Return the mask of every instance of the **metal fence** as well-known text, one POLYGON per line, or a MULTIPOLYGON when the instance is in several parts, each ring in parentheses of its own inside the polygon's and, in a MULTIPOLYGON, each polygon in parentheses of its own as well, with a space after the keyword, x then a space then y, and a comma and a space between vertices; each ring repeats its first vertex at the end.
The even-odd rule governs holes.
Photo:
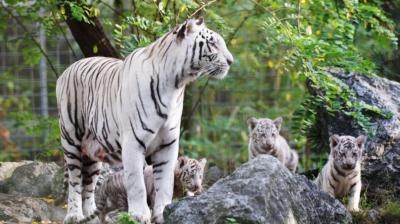
MULTIPOLYGON (((30 65, 26 65, 25 56, 31 52, 25 52, 26 46, 23 42, 25 33, 14 21, 10 20, 10 26, 0 42, 0 152, 8 146, 8 144, 13 144, 15 149, 21 152, 27 152, 31 157, 39 152, 43 141, 43 133, 28 133, 24 128, 19 126, 18 123, 14 117, 20 116, 23 111, 34 115, 49 116, 56 116, 57 112, 55 96, 55 90, 56 78, 43 56, 38 64, 30 65)), ((39 27, 32 26, 32 30, 38 30, 36 38, 51 60, 53 65, 59 74, 70 64, 76 60, 73 56, 67 44, 65 39, 61 37, 57 39, 56 43, 47 43, 44 31, 39 27)), ((69 41, 73 40, 72 36, 68 33, 67 37, 69 41)))
MULTIPOLYGON (((10 134, 11 142, 15 143, 18 150, 28 152, 28 158, 33 158, 42 151, 43 133, 28 133, 16 124, 16 119, 11 119, 15 114, 24 111, 36 114, 55 116, 57 113, 55 91, 56 78, 44 59, 39 63, 32 66, 24 66, 24 45, 18 42, 26 33, 14 23, 4 35, 3 41, 0 40, 0 153, 4 144, 4 138, 2 143, 1 132, 6 129, 10 134), (27 102, 21 106, 16 103, 4 103, 13 100, 20 103, 27 102), (22 111, 20 107, 24 107, 22 111)), ((254 74, 250 75, 236 74, 230 74, 229 79, 239 80, 244 85, 226 89, 216 89, 211 86, 205 91, 205 96, 196 110, 202 119, 211 119, 211 110, 217 114, 223 114, 227 117, 233 116, 238 107, 243 108, 254 105, 255 100, 264 107, 266 112, 276 111, 271 114, 282 115, 280 109, 286 109, 294 103, 284 97, 288 95, 300 95, 303 91, 288 78, 276 84, 276 73, 270 72, 266 74, 254 74), (249 87, 245 85, 249 78, 255 78, 263 75, 264 82, 257 82, 256 86, 249 87)), ((40 27, 35 27, 38 32, 36 38, 41 42, 59 75, 69 65, 78 59, 74 57, 65 39, 61 37, 54 43, 48 44, 43 38, 44 33, 40 31, 40 27)), ((242 151, 247 143, 241 139, 235 139, 229 143, 234 145, 234 150, 242 151)), ((241 128, 246 132, 245 124, 248 117, 257 115, 249 113, 237 115, 236 119, 240 120, 241 128)), ((191 106, 195 105, 203 84, 199 84, 194 88, 188 88, 195 96, 191 106)), ((69 42, 76 43, 68 32, 67 37, 69 42)), ((285 132, 290 125, 287 119, 285 125, 285 132)), ((80 52, 78 46, 74 45, 75 52, 80 52)), ((193 123, 199 123, 195 120, 192 116, 193 123)), ((262 117, 267 114, 259 113, 262 117)))

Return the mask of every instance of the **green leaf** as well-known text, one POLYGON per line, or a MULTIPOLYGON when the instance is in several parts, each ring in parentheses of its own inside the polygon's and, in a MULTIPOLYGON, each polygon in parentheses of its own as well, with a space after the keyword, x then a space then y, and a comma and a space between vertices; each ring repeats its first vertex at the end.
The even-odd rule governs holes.
POLYGON ((94 54, 98 53, 98 49, 97 45, 94 45, 93 48, 93 52, 94 54))
POLYGON ((22 56, 23 54, 24 63, 31 66, 36 65, 38 64, 42 56, 41 52, 40 51, 37 47, 26 47, 22 49, 22 56))

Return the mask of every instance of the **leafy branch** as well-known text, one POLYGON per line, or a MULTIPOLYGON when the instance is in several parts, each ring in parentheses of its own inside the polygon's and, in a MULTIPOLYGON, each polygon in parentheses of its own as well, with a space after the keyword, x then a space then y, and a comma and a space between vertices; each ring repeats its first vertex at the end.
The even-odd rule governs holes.
POLYGON ((57 79, 59 77, 58 73, 50 59, 48 55, 41 46, 39 42, 37 41, 33 35, 31 35, 29 30, 28 29, 22 22, 19 18, 18 16, 14 15, 12 11, 7 7, 4 4, 4 2, 0 2, 2 7, 18 24, 29 36, 32 41, 40 51, 45 58, 54 74, 57 79))
POLYGON ((199 12, 212 4, 216 2, 216 0, 211 0, 213 1, 210 1, 206 3, 201 6, 194 12, 190 15, 189 14, 188 18, 191 18, 198 14, 199 12))

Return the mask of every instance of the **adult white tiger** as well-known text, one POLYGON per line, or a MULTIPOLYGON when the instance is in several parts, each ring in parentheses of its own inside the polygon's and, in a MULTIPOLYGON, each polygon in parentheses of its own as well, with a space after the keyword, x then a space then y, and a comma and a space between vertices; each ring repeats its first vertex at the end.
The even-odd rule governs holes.
POLYGON ((154 169, 156 196, 153 216, 154 222, 163 222, 162 212, 165 206, 171 202, 173 190, 174 168, 178 153, 179 132, 185 85, 205 74, 213 78, 222 79, 227 73, 233 58, 221 36, 207 28, 202 19, 188 20, 147 47, 135 51, 122 60, 100 57, 83 59, 69 66, 58 80, 56 89, 61 133, 61 142, 63 147, 69 175, 68 200, 68 211, 64 223, 75 223, 95 211, 95 206, 93 193, 101 163, 99 161, 113 163, 122 161, 127 186, 129 211, 140 222, 149 223, 151 216, 146 200, 146 193, 143 175, 143 168, 145 164, 145 157, 150 156, 154 169))

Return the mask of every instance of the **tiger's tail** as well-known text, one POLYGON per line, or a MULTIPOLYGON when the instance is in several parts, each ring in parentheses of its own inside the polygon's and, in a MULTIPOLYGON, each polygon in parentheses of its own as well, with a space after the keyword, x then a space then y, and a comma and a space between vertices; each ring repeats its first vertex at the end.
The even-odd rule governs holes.
POLYGON ((103 172, 103 175, 99 175, 103 178, 99 178, 102 180, 97 181, 96 185, 96 189, 95 191, 99 194, 95 197, 99 197, 96 200, 96 210, 91 214, 79 222, 79 224, 83 224, 91 221, 97 217, 99 217, 101 223, 104 223, 105 219, 105 213, 104 211, 106 207, 107 199, 107 194, 101 188, 104 182, 104 180, 105 176, 103 172))
POLYGON ((61 193, 61 195, 54 201, 54 205, 58 206, 64 203, 65 203, 67 194, 68 184, 69 175, 68 172, 68 168, 65 159, 64 160, 64 172, 63 187, 61 193))
POLYGON ((92 214, 80 221, 79 220, 79 224, 84 224, 91 221, 97 217, 99 217, 99 216, 101 213, 101 209, 99 208, 97 208, 92 214))

